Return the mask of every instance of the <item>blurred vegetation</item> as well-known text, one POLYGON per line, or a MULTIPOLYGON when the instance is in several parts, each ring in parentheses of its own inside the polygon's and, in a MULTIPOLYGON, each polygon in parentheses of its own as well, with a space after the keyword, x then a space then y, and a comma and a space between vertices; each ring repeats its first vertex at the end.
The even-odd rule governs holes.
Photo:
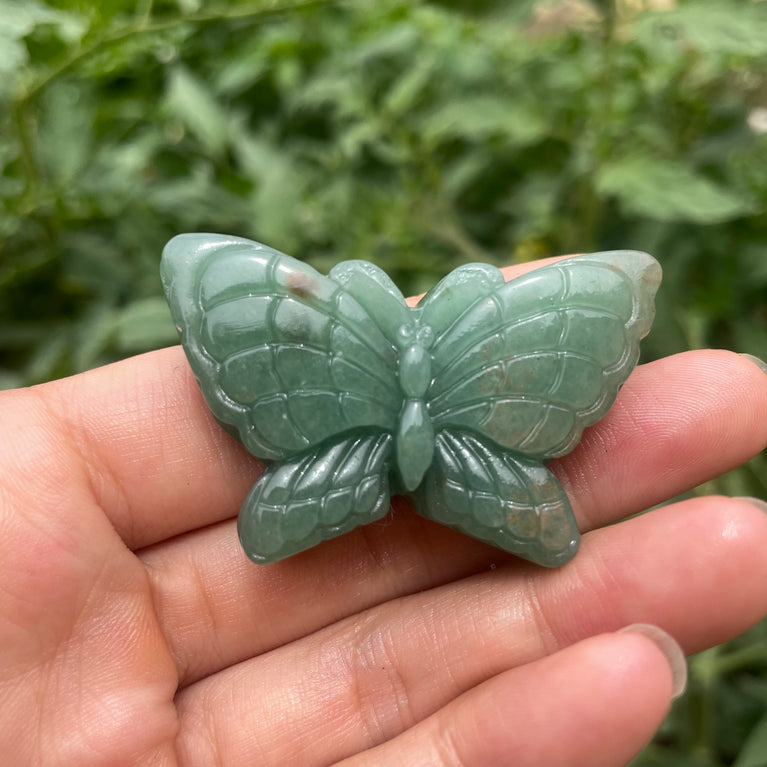
MULTIPOLYGON (((555 254, 625 247, 648 250, 660 258, 665 274, 655 329, 644 346, 648 358, 709 345, 767 356, 767 2, 742 0, 560 0, 304 1, 128 0, 94 3, 77 0, 0 0, 0 387, 36 383, 176 341, 156 272, 163 243, 177 232, 210 230, 256 238, 325 270, 340 259, 362 257, 379 263, 408 292, 420 292, 457 264, 477 259, 502 265, 555 254)), ((767 766, 767 624, 691 660, 692 684, 636 765, 767 766)), ((767 497, 767 460, 762 457, 699 490, 767 497)))

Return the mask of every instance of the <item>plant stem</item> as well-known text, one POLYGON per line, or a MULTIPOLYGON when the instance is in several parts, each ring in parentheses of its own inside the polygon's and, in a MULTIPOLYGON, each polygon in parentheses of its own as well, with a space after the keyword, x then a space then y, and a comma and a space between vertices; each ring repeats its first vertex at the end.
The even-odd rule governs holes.
POLYGON ((714 727, 717 689, 719 676, 718 667, 718 656, 721 648, 717 646, 698 654, 694 662, 694 668, 701 688, 699 718, 696 724, 695 751, 701 755, 711 759, 715 751, 714 743, 715 737, 714 727))
MULTIPOLYGON (((251 20, 279 15, 289 11, 298 11, 326 4, 332 0, 294 0, 287 2, 274 2, 266 9, 263 3, 252 3, 229 7, 214 11, 203 11, 182 16, 152 19, 145 17, 120 25, 96 37, 89 42, 72 51, 44 74, 16 96, 15 101, 23 104, 32 100, 55 79, 74 68, 85 59, 104 48, 140 34, 160 32, 185 24, 202 24, 210 22, 228 20, 251 20)), ((152 2, 145 6, 144 13, 151 12, 152 2)))
POLYGON ((146 27, 151 21, 152 12, 154 3, 154 0, 140 0, 137 7, 136 16, 139 26, 142 28, 146 27))
POLYGON ((29 124, 30 118, 25 108, 25 102, 17 101, 12 103, 11 108, 12 119, 18 136, 21 153, 22 164, 24 169, 25 191, 27 197, 34 196, 39 186, 41 174, 35 144, 29 124))
POLYGON ((767 655, 767 640, 763 640, 721 656, 715 659, 715 664, 716 672, 720 675, 730 673, 753 663, 759 663, 763 664, 767 655))

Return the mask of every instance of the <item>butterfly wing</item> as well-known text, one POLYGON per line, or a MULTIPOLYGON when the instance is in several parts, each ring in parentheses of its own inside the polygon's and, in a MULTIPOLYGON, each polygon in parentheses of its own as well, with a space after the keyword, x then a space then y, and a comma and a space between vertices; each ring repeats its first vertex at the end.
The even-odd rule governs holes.
POLYGON ((239 537, 246 554, 256 563, 267 564, 291 555, 384 516, 390 507, 389 464, 392 436, 384 432, 347 435, 312 449, 294 458, 269 466, 243 503, 238 520, 239 537))
POLYGON ((542 460, 565 454, 575 446, 584 428, 600 419, 613 403, 618 390, 638 360, 639 342, 648 332, 654 315, 653 301, 661 276, 659 264, 647 254, 630 251, 617 251, 578 257, 549 265, 505 284, 483 267, 484 276, 473 289, 458 269, 422 300, 422 321, 432 325, 436 338, 432 347, 432 383, 427 394, 430 415, 436 431, 448 428, 468 429, 494 440, 498 445, 542 460), (457 299, 451 312, 442 312, 436 299, 445 293, 455 283, 457 299))
POLYGON ((398 331, 404 325, 409 325, 412 321, 411 312, 398 288, 383 270, 371 263, 360 260, 351 260, 336 264, 329 273, 328 277, 343 287, 349 294, 353 296, 374 321, 392 346, 396 347, 398 343, 398 331))
POLYGON ((469 432, 445 430, 436 435, 435 459, 414 499, 419 513, 478 539, 544 566, 553 567, 566 563, 576 552, 579 544, 579 532, 567 497, 555 477, 538 461, 509 451, 501 450, 490 441, 469 432))
POLYGON ((263 245, 241 238, 210 234, 188 234, 175 237, 164 249, 161 271, 166 294, 188 358, 212 412, 221 423, 235 431, 249 452, 262 458, 283 459, 309 449, 340 434, 364 427, 394 432, 401 402, 396 376, 396 350, 372 317, 343 286, 296 260, 263 245))

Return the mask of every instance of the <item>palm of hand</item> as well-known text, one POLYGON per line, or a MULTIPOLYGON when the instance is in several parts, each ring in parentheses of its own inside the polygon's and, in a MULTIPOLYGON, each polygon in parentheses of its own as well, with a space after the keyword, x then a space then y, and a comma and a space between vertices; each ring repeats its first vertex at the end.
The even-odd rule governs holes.
POLYGON ((582 553, 563 570, 545 571, 519 562, 397 508, 393 517, 267 569, 249 564, 237 545, 232 516, 259 469, 209 418, 178 348, 145 356, 36 390, 3 394, 0 404, 5 440, 0 477, 0 752, 15 756, 10 765, 321 765, 480 764, 623 764, 652 733, 669 704, 670 673, 655 645, 635 634, 599 634, 635 622, 659 623, 692 652, 739 633, 767 612, 765 595, 767 518, 745 501, 699 498, 611 527, 604 526, 745 461, 767 443, 767 378, 747 360, 725 353, 689 353, 638 368, 607 418, 588 432, 580 448, 553 468, 568 490, 585 536, 582 553))

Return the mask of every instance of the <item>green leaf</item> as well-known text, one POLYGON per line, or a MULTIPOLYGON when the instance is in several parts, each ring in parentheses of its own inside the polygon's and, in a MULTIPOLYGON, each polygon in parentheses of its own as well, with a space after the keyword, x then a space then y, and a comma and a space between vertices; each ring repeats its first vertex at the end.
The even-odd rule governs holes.
POLYGON ((85 167, 91 156, 91 135, 94 109, 90 91, 82 83, 60 82, 49 88, 43 94, 39 135, 40 139, 40 155, 53 179, 63 184, 73 180, 85 167))
POLYGON ((492 164, 492 156, 485 150, 468 153, 445 167, 444 173, 443 190, 450 199, 456 197, 473 184, 477 182, 492 164))
POLYGON ((101 356, 107 349, 114 337, 117 313, 105 304, 94 307, 78 325, 75 331, 74 346, 72 353, 72 367, 78 372, 89 369, 99 364, 101 356))
POLYGON ((355 64, 359 66, 377 63, 382 59, 404 56, 411 52, 418 44, 418 32, 410 23, 405 22, 395 25, 386 30, 372 36, 357 47, 355 54, 355 64))
POLYGON ((223 108, 217 103, 208 86, 184 67, 176 66, 171 70, 168 84, 166 102, 171 113, 182 121, 203 146, 207 150, 217 156, 222 154, 227 144, 229 131, 223 108))
POLYGON ((44 3, 33 0, 0 0, 0 17, 2 21, 0 28, 0 35, 10 40, 20 40, 27 36, 40 24, 49 24, 55 26, 62 39, 69 43, 74 43, 81 37, 87 27, 84 20, 71 11, 63 11, 55 9, 44 3))
POLYGON ((197 11, 201 8, 202 4, 202 0, 176 0, 176 3, 180 10, 185 13, 192 13, 197 11))
POLYGON ((406 70, 402 77, 397 80, 385 97, 384 104, 388 112, 393 116, 401 115, 414 107, 417 103, 422 93, 432 80, 434 76, 435 63, 430 60, 422 60, 413 67, 406 70))
POLYGON ((59 11, 35 0, 0 0, 0 94, 11 92, 15 80, 4 76, 16 74, 29 59, 27 48, 23 40, 33 32, 38 25, 45 24, 54 26, 60 38, 70 45, 75 44, 83 35, 87 27, 81 18, 70 12, 59 11))
MULTIPOLYGON (((0 29, 0 74, 6 75, 15 73, 27 60, 27 51, 25 45, 19 40, 7 34, 7 30, 0 29)), ((5 85, 0 84, 0 93, 5 92, 10 92, 9 84, 6 80, 5 85)))
POLYGON ((178 340, 178 334, 171 317, 167 302, 160 296, 136 300, 123 309, 118 316, 116 324, 116 343, 118 350, 125 354, 175 344, 178 340))
POLYGON ((626 213, 668 222, 687 221, 703 224, 713 224, 729 220, 752 212, 752 205, 738 194, 714 183, 681 163, 670 160, 666 161, 645 156, 630 156, 604 164, 595 174, 595 187, 601 195, 617 197, 626 213))
POLYGON ((304 189, 304 178, 287 153, 268 141, 251 136, 245 129, 237 130, 233 144, 234 152, 246 175, 255 182, 256 187, 250 196, 254 220, 253 224, 259 240, 280 244, 280 248, 288 252, 294 252, 296 247, 296 227, 304 189))
POLYGON ((330 110, 334 111, 338 118, 362 116, 366 109, 365 94, 361 86, 354 77, 347 72, 322 73, 309 79, 304 86, 297 89, 291 96, 290 104, 293 109, 322 110, 327 114, 330 110))
POLYGON ((754 727, 751 731, 733 766, 734 767, 767 767, 767 713, 754 727))
POLYGON ((467 98, 452 100, 434 110, 424 122, 423 131, 427 141, 434 143, 446 138, 460 138, 482 140, 494 135, 501 135, 515 145, 526 145, 542 138, 548 129, 546 123, 536 107, 528 102, 501 98, 497 96, 481 95, 467 98))
POLYGON ((69 326, 62 326, 53 331, 47 339, 36 349, 34 354, 28 363, 24 372, 27 383, 37 383, 52 379, 61 375, 61 368, 65 363, 65 358, 70 349, 71 334, 69 326))
POLYGON ((641 16, 637 24, 637 32, 650 47, 661 36, 675 35, 689 45, 707 54, 731 54, 741 56, 759 56, 767 53, 767 3, 761 2, 733 3, 704 1, 699 0, 667 11, 641 16))
POLYGON ((5 390, 18 388, 24 385, 24 379, 22 375, 17 372, 1 368, 0 369, 0 390, 5 390))

